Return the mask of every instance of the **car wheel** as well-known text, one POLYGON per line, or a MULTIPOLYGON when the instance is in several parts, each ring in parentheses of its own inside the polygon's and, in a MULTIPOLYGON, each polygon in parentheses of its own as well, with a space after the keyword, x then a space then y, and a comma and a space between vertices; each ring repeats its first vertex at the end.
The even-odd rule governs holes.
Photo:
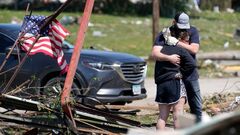
MULTIPOLYGON (((42 102, 52 108, 53 106, 53 108, 57 107, 57 108, 61 107, 60 101, 61 99, 61 91, 63 90, 65 79, 64 77, 57 77, 50 79, 44 86, 44 87, 40 93, 42 98, 42 102)), ((78 95, 82 94, 81 93, 80 88, 74 81, 72 85, 72 90, 70 96, 70 100, 74 102, 74 101, 78 100, 80 102, 84 102, 80 99, 78 99, 78 95)))

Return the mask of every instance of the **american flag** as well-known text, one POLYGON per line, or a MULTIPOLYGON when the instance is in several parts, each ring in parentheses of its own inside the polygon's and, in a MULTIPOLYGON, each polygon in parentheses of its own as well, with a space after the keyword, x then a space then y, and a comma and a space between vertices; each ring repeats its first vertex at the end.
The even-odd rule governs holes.
POLYGON ((33 15, 31 16, 25 16, 24 19, 21 29, 21 32, 26 32, 26 33, 22 39, 21 38, 22 42, 21 49, 22 49, 27 52, 32 45, 36 38, 36 35, 40 34, 41 35, 37 42, 34 45, 32 49, 29 54, 29 55, 33 55, 37 53, 43 53, 57 60, 57 62, 61 70, 61 73, 66 73, 68 69, 68 65, 64 57, 64 54, 62 50, 62 44, 64 40, 69 33, 56 19, 50 23, 48 27, 43 30, 40 31, 40 26, 45 22, 46 18, 45 16, 37 15, 33 15))

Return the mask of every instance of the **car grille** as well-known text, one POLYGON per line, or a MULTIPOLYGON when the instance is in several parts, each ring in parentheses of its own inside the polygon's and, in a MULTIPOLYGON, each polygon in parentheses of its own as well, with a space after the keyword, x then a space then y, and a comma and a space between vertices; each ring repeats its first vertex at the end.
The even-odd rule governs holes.
POLYGON ((142 82, 145 77, 146 73, 146 67, 147 69, 146 63, 128 63, 126 64, 122 64, 121 66, 121 70, 123 75, 123 79, 128 82, 133 83, 138 83, 142 82))

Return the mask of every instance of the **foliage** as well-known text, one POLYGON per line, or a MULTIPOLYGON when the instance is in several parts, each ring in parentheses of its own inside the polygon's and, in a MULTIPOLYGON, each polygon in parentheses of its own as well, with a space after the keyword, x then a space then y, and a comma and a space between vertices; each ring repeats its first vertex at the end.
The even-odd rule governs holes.
POLYGON ((189 0, 160 0, 160 11, 161 15, 160 13, 161 16, 170 17, 174 17, 175 14, 180 11, 184 11, 185 12, 189 10, 188 5, 187 7, 188 1, 189 0))
POLYGON ((104 13, 116 15, 128 15, 130 14, 147 15, 151 14, 152 8, 151 9, 152 4, 150 3, 141 3, 139 2, 135 4, 131 2, 128 0, 98 0, 100 1, 96 1, 95 5, 94 10, 96 13, 104 13))
POLYGON ((231 8, 231 1, 233 0, 202 0, 200 4, 200 7, 205 10, 207 9, 208 10, 212 10, 214 6, 219 6, 220 10, 224 10, 223 11, 227 8, 231 8))
MULTIPOLYGON (((95 13, 117 15, 139 15, 144 16, 153 14, 152 13, 152 4, 151 0, 145 1, 147 2, 141 1, 137 1, 139 2, 134 3, 129 0, 96 0, 94 6, 93 12, 95 13)), ((171 17, 176 11, 181 10, 185 11, 186 7, 187 7, 186 4, 188 0, 170 0, 172 1, 166 0, 160 0, 160 3, 161 15, 171 17)), ((35 10, 41 11, 45 10, 46 11, 53 11, 57 9, 61 4, 61 3, 56 1, 51 3, 45 3, 41 1, 37 0, 32 0, 31 3, 31 9, 37 11, 35 10)), ((79 12, 83 11, 85 2, 87 1, 83 0, 84 1, 77 0, 73 0, 65 11, 72 12, 79 12)), ((22 10, 26 9, 27 1, 21 1, 23 2, 18 2, 11 4, 8 6, 1 6, 1 8, 5 8, 18 10, 22 10)))

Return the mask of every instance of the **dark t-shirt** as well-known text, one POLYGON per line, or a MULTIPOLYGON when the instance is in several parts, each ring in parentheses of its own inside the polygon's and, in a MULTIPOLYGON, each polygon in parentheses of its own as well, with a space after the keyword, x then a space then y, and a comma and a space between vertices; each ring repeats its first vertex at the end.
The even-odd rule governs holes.
POLYGON ((174 54, 178 54, 180 57, 181 61, 179 66, 171 63, 172 62, 166 61, 156 61, 155 68, 155 82, 156 84, 173 79, 175 79, 175 75, 180 72, 183 74, 183 79, 186 79, 193 71, 196 67, 196 63, 195 61, 189 53, 184 49, 180 47, 176 46, 169 46, 165 45, 162 49, 161 52, 168 55, 174 54))
MULTIPOLYGON (((198 31, 195 27, 191 26, 190 29, 187 30, 189 34, 189 44, 194 43, 196 43, 200 45, 200 43, 198 31)), ((156 39, 154 43, 154 46, 164 46, 165 44, 165 40, 163 36, 163 34, 161 31, 158 36, 157 35, 156 39)), ((197 80, 199 77, 197 70, 197 68, 195 68, 192 72, 192 73, 188 75, 185 79, 188 80, 197 80)), ((194 60, 196 64, 196 55, 194 54, 190 54, 194 60)), ((170 29, 171 31, 171 28, 170 29)))

